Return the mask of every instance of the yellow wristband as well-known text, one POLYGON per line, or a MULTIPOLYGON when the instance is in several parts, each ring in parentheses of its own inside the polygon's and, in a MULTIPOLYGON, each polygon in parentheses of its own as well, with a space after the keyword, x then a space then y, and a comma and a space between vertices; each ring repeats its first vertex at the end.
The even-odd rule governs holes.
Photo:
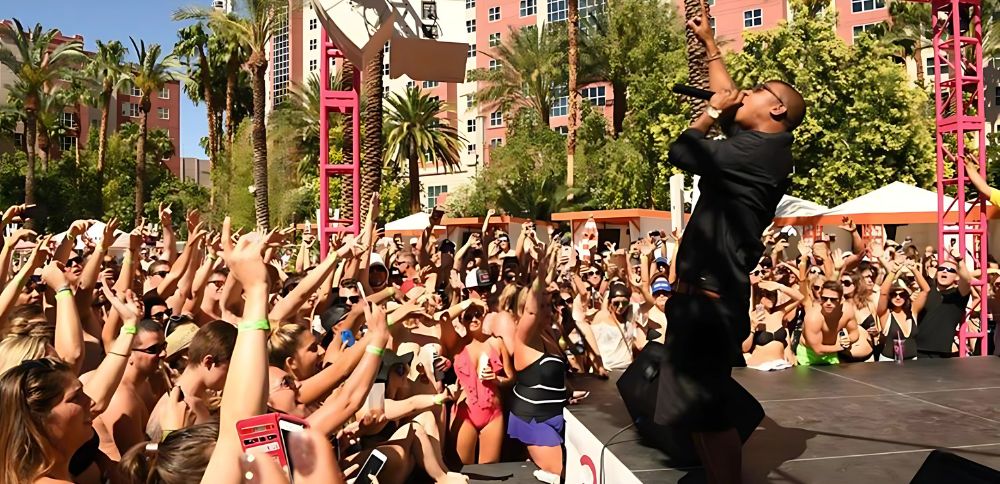
POLYGON ((445 397, 442 395, 438 394, 433 396, 432 401, 435 405, 440 405, 444 403, 445 397))
POLYGON ((388 315, 386 318, 387 326, 392 326, 396 322, 391 315, 388 315))
POLYGON ((123 325, 120 331, 120 334, 124 334, 135 335, 137 332, 137 327, 134 325, 123 325))
POLYGON ((175 431, 173 430, 162 430, 162 433, 161 442, 165 440, 169 435, 171 433, 175 431))
POLYGON ((238 332, 257 330, 263 330, 265 331, 270 330, 269 320, 265 319, 254 321, 245 321, 238 324, 238 332))
POLYGON ((366 352, 377 356, 382 357, 384 353, 384 349, 374 345, 368 345, 365 350, 366 352))
POLYGON ((55 297, 57 300, 60 299, 73 296, 72 290, 68 288, 63 288, 56 292, 55 297))

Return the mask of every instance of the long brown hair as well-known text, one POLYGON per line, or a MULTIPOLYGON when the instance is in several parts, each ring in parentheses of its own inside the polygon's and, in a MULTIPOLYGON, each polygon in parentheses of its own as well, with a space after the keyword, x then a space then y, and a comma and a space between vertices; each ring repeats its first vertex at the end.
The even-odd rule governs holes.
POLYGON ((144 442, 135 445, 123 455, 120 466, 124 474, 132 483, 155 484, 182 484, 201 481, 209 461, 219 435, 219 423, 215 421, 196 425, 172 432, 159 444, 150 445, 144 442))
POLYGON ((74 378, 71 368, 61 361, 47 358, 25 361, 0 375, 0 408, 4 409, 0 415, 0 452, 0 481, 9 483, 32 482, 50 471, 55 464, 55 447, 47 434, 45 422, 53 408, 62 401, 68 380, 74 378))

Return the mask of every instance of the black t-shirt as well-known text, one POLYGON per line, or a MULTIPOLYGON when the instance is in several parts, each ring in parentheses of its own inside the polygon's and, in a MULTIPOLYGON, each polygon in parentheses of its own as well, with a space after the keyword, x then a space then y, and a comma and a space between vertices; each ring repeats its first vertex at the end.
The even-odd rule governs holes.
MULTIPOLYGON (((777 205, 790 184, 789 177, 793 168, 791 146, 794 138, 790 132, 768 133, 742 130, 734 125, 728 129, 728 137, 723 140, 711 140, 695 129, 684 131, 670 148, 668 160, 672 165, 701 176, 699 186, 701 194, 684 234, 678 254, 677 269, 678 280, 720 293, 728 305, 732 305, 734 314, 748 314, 750 288, 749 275, 761 256, 764 248, 759 237, 773 219, 777 205)), ((733 329, 745 338, 750 326, 740 321, 733 329)))
POLYGON ((961 295, 957 287, 941 292, 934 286, 928 293, 926 303, 918 315, 918 323, 920 330, 916 336, 917 350, 945 353, 950 353, 957 328, 964 318, 970 295, 961 295))

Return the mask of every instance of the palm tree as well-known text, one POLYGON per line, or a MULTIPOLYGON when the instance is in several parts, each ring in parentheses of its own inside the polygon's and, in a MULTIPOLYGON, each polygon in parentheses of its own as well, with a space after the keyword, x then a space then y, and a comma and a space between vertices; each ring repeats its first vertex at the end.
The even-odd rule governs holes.
POLYGON ((380 49, 365 67, 362 77, 363 81, 362 93, 366 102, 363 110, 362 125, 363 136, 361 142, 362 156, 360 172, 361 178, 360 195, 360 220, 364 220, 367 215, 368 201, 374 193, 379 193, 381 188, 383 161, 383 84, 382 80, 383 74, 384 50, 380 49))
POLYGON ((26 31, 19 20, 15 18, 12 24, 0 24, 0 39, 13 47, 0 46, 0 63, 12 71, 16 79, 11 91, 19 93, 23 101, 25 134, 28 159, 25 180, 25 203, 34 203, 36 123, 41 94, 62 77, 67 70, 83 59, 81 42, 69 41, 53 46, 52 42, 59 31, 52 29, 44 31, 39 23, 30 31, 26 31))
POLYGON ((150 96, 155 92, 159 92, 168 81, 177 80, 181 77, 172 70, 181 67, 176 57, 172 54, 161 57, 162 52, 159 44, 150 44, 148 51, 142 39, 137 46, 135 39, 130 39, 138 57, 138 62, 133 71, 128 73, 128 79, 133 86, 140 90, 141 94, 140 106, 141 114, 138 139, 136 143, 135 220, 136 226, 141 222, 144 204, 144 187, 148 122, 148 117, 151 106, 150 96))
POLYGON ((552 31, 530 25, 519 30, 512 30, 508 40, 495 48, 495 54, 491 56, 501 64, 498 70, 478 69, 472 73, 471 80, 482 81, 486 84, 475 93, 474 101, 490 110, 499 109, 511 113, 522 106, 535 110, 547 126, 553 101, 552 89, 565 84, 566 44, 562 30, 552 31))
MULTIPOLYGON (((689 73, 689 84, 694 87, 707 90, 709 89, 708 67, 706 61, 706 47, 690 29, 686 29, 687 60, 689 73)), ((701 17, 703 4, 706 10, 706 14, 710 16, 705 0, 684 0, 685 21, 701 17)), ((685 96, 691 107, 690 113, 692 121, 698 119, 706 108, 708 102, 691 97, 685 96)))
POLYGON ((265 116, 265 81, 270 41, 276 31, 284 25, 287 3, 276 0, 246 0, 246 16, 239 16, 208 8, 191 7, 178 10, 174 15, 174 20, 196 19, 209 21, 210 28, 217 34, 226 36, 242 49, 247 56, 244 66, 252 75, 253 105, 253 125, 252 129, 254 194, 256 222, 261 229, 266 230, 270 228, 267 186, 267 140, 265 116))
POLYGON ((577 38, 579 31, 579 7, 578 0, 568 0, 567 36, 568 42, 568 115, 567 138, 567 174, 566 185, 568 189, 572 189, 574 182, 574 162, 576 147, 578 95, 577 72, 579 61, 578 42, 577 38))
POLYGON ((386 144, 388 149, 385 153, 385 162, 398 164, 405 159, 408 164, 410 191, 410 212, 415 213, 421 211, 419 173, 420 166, 430 164, 447 169, 458 168, 460 161, 459 151, 463 143, 462 139, 455 127, 445 124, 440 117, 445 111, 445 105, 438 99, 434 98, 411 86, 403 95, 394 94, 389 97, 386 124, 386 144))
POLYGON ((37 131, 37 143, 43 171, 48 171, 48 163, 54 152, 54 145, 53 140, 58 140, 66 131, 62 123, 62 115, 72 96, 70 90, 62 85, 55 85, 52 89, 43 91, 39 97, 39 103, 36 117, 37 131))
MULTIPOLYGON (((268 122, 281 123, 291 126, 297 132, 299 149, 303 155, 300 161, 298 171, 300 175, 307 173, 316 173, 320 148, 320 79, 316 73, 311 73, 304 86, 293 82, 290 87, 288 96, 284 102, 274 110, 268 122)), ((339 75, 335 75, 331 81, 332 89, 339 89, 342 83, 339 75)), ((333 117, 330 125, 331 131, 338 125, 341 118, 333 117)), ((330 148, 340 149, 332 138, 330 148)))
MULTIPOLYGON (((158 160, 171 157, 175 154, 175 148, 168 132, 163 129, 153 129, 148 131, 144 148, 147 158, 158 160)), ((119 131, 120 138, 127 144, 134 144, 138 142, 140 131, 140 125, 130 122, 123 125, 119 131)))
POLYGON ((234 114, 234 106, 236 102, 236 92, 240 78, 241 67, 246 61, 246 55, 240 43, 234 39, 224 35, 215 35, 210 38, 209 51, 219 53, 226 59, 224 66, 226 85, 225 102, 226 136, 226 150, 231 153, 235 134, 236 126, 234 114))
POLYGON ((925 66, 923 60, 925 50, 932 47, 932 32, 933 28, 930 5, 900 1, 894 1, 889 6, 890 22, 883 24, 884 33, 881 37, 882 41, 899 49, 904 57, 910 57, 916 65, 916 82, 918 86, 924 86, 925 78, 925 66))
POLYGON ((217 110, 213 101, 213 90, 211 69, 207 52, 208 37, 203 24, 199 22, 181 29, 178 33, 179 39, 174 46, 174 54, 184 58, 188 77, 190 82, 186 83, 185 90, 200 91, 201 96, 205 103, 208 122, 208 154, 211 160, 216 159, 218 151, 219 137, 216 120, 217 110))
MULTIPOLYGON (((123 68, 127 48, 120 42, 116 40, 105 43, 99 40, 96 43, 97 49, 86 69, 85 76, 99 87, 99 91, 95 97, 96 103, 101 110, 100 130, 98 134, 97 172, 98 186, 103 188, 103 182, 108 133, 108 126, 111 102, 115 93, 122 88, 127 74, 123 68)), ((103 213, 103 190, 101 190, 101 205, 103 213)))
MULTIPOLYGON (((341 195, 340 214, 342 219, 353 219, 354 215, 353 210, 353 200, 354 196, 353 187, 353 181, 344 175, 341 182, 341 195)), ((353 116, 359 113, 343 115, 344 125, 343 156, 345 163, 351 163, 353 159, 353 137, 361 134, 353 132, 353 116)), ((357 67, 345 58, 342 70, 343 90, 352 90, 360 87, 354 85, 354 81, 357 74, 357 67)), ((359 95, 359 99, 363 99, 359 95)))

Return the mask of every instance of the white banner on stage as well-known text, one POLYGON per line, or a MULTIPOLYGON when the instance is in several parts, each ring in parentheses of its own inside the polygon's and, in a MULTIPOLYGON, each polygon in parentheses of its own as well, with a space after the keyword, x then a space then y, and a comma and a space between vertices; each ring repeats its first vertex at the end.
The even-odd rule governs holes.
POLYGON ((601 454, 603 443, 594 436, 568 409, 564 409, 565 430, 566 466, 566 484, 599 484, 603 483, 626 484, 642 484, 613 453, 613 447, 604 449, 603 460, 601 454))

